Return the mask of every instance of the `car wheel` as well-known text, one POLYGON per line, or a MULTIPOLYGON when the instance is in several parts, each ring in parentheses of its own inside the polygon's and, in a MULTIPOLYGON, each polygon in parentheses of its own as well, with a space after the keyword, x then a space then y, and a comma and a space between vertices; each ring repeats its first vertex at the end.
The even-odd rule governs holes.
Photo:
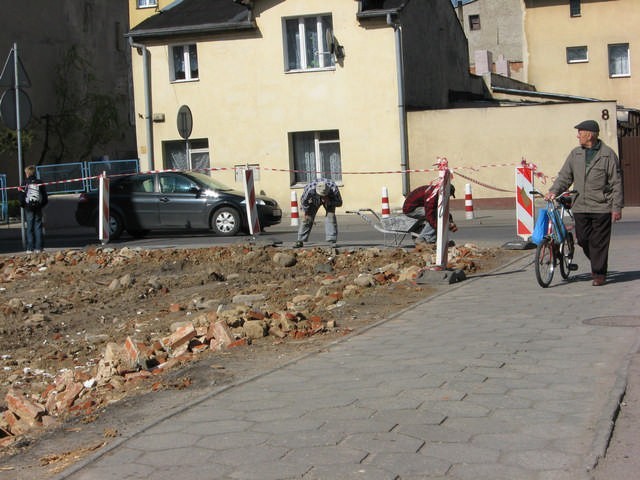
POLYGON ((230 207, 224 207, 215 211, 212 216, 211 223, 211 227, 214 231, 216 235, 223 236, 234 236, 239 232, 241 225, 241 219, 238 211, 230 207))
POLYGON ((146 236, 149 232, 149 230, 143 229, 127 229, 127 231, 132 237, 137 238, 142 238, 146 236))
MULTIPOLYGON (((121 235, 124 229, 124 224, 121 216, 116 212, 110 212, 109 223, 108 221, 109 233, 109 240, 114 240, 118 239, 121 235)), ((95 222, 96 230, 99 235, 99 221, 97 217, 95 222)))

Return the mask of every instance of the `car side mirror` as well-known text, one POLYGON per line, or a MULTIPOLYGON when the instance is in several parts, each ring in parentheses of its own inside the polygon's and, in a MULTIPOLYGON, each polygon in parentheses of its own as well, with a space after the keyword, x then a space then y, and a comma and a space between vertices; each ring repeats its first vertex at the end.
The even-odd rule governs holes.
POLYGON ((197 198, 198 197, 201 195, 202 191, 200 188, 194 186, 189 189, 189 192, 195 194, 197 198))

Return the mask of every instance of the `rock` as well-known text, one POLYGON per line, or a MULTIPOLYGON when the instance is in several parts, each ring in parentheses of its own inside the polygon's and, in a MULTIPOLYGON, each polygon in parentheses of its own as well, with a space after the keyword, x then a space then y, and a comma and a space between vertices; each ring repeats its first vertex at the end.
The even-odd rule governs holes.
POLYGON ((373 275, 369 274, 359 274, 353 281, 354 284, 361 287, 370 287, 375 285, 375 281, 373 275))
POLYGON ((284 267, 291 267, 296 265, 297 261, 296 256, 288 253, 284 253, 278 252, 273 257, 273 261, 278 264, 284 267))
POLYGON ((267 331, 266 325, 264 321, 260 320, 250 320, 244 322, 243 328, 244 336, 253 339, 259 339, 265 336, 267 331))

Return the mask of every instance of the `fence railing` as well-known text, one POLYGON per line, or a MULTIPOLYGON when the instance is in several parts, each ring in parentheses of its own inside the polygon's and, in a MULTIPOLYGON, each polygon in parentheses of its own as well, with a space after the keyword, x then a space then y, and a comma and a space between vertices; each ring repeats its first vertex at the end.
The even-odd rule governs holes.
POLYGON ((139 163, 138 159, 130 159, 128 160, 107 160, 49 165, 37 166, 37 175, 43 182, 48 183, 47 188, 47 194, 59 194, 78 193, 86 191, 98 190, 98 178, 94 179, 90 178, 106 172, 107 176, 135 173, 139 172, 139 163))
POLYGON ((8 204, 6 186, 6 174, 0 174, 0 190, 1 194, 0 199, 0 221, 3 222, 8 221, 8 204))

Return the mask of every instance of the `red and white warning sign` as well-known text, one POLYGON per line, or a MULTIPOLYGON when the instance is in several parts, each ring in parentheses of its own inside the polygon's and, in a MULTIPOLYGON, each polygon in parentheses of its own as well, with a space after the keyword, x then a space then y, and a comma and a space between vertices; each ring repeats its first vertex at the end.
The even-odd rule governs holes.
POLYGON ((526 167, 518 167, 516 170, 516 209, 517 233, 523 240, 528 241, 533 233, 535 210, 532 191, 534 187, 533 180, 533 169, 526 167))

